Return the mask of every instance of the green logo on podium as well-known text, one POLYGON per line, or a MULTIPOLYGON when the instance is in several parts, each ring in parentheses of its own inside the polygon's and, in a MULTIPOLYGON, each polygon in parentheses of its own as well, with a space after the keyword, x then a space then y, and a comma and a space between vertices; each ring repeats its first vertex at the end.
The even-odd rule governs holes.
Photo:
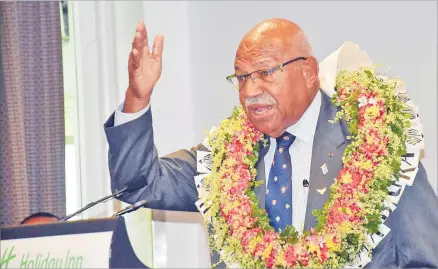
POLYGON ((13 245, 12 248, 6 248, 1 258, 0 267, 1 268, 8 268, 9 262, 17 257, 16 256, 14 253, 14 251, 15 247, 13 245))

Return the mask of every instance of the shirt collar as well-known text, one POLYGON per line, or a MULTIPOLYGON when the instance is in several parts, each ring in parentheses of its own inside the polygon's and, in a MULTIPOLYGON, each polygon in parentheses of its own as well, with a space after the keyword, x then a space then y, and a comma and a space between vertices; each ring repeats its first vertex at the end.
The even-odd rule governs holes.
POLYGON ((312 102, 298 122, 288 128, 287 129, 287 133, 288 132, 295 136, 296 138, 306 142, 312 141, 315 133, 318 120, 320 111, 321 101, 321 94, 319 90, 318 91, 314 98, 312 102))

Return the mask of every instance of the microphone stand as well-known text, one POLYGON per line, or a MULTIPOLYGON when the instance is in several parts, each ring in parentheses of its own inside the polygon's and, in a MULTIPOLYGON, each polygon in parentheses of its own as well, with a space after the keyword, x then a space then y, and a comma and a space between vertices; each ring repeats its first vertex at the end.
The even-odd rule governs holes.
POLYGON ((146 205, 147 203, 147 201, 145 200, 141 200, 136 203, 129 206, 119 211, 112 215, 112 217, 118 217, 123 215, 129 213, 133 212, 146 205))
POLYGON ((94 202, 89 203, 89 204, 77 211, 71 214, 60 219, 60 221, 65 221, 75 216, 92 207, 100 203, 105 202, 111 199, 120 197, 128 188, 129 187, 126 187, 121 190, 115 193, 102 198, 94 202))

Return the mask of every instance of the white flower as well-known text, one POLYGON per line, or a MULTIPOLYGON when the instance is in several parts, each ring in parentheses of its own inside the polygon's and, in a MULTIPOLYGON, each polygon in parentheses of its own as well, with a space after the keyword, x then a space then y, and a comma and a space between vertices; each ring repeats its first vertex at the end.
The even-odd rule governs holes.
POLYGON ((373 106, 377 104, 377 102, 374 98, 370 98, 368 101, 369 104, 373 105, 373 106))
POLYGON ((361 107, 367 105, 368 101, 366 97, 363 96, 358 99, 359 103, 359 107, 361 107))

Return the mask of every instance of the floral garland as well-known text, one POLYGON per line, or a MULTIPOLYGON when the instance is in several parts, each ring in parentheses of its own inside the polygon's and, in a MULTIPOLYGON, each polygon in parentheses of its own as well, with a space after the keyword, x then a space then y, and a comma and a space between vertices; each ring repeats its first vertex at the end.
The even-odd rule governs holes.
POLYGON ((375 69, 363 68, 355 71, 340 71, 336 77, 336 91, 332 97, 332 102, 341 108, 332 122, 343 119, 347 124, 351 137, 342 159, 344 165, 331 187, 329 199, 320 211, 313 212, 318 222, 316 228, 299 235, 292 226, 277 234, 269 224, 267 213, 258 207, 258 200, 253 189, 264 183, 255 181, 257 172, 255 165, 257 161, 260 142, 265 142, 262 134, 254 128, 241 108, 235 108, 231 118, 222 121, 219 127, 208 135, 208 143, 211 150, 211 172, 204 177, 198 203, 203 205, 202 211, 207 225, 212 229, 212 235, 209 239, 210 249, 221 253, 221 260, 228 265, 236 264, 241 268, 266 268, 316 267, 339 268, 358 264, 358 259, 370 261, 371 250, 375 245, 370 238, 375 233, 381 231, 383 223, 382 215, 387 217, 388 191, 393 186, 406 186, 406 180, 400 176, 403 156, 411 138, 408 134, 413 112, 407 102, 397 91, 401 81, 392 79, 383 79, 375 75, 375 69))

